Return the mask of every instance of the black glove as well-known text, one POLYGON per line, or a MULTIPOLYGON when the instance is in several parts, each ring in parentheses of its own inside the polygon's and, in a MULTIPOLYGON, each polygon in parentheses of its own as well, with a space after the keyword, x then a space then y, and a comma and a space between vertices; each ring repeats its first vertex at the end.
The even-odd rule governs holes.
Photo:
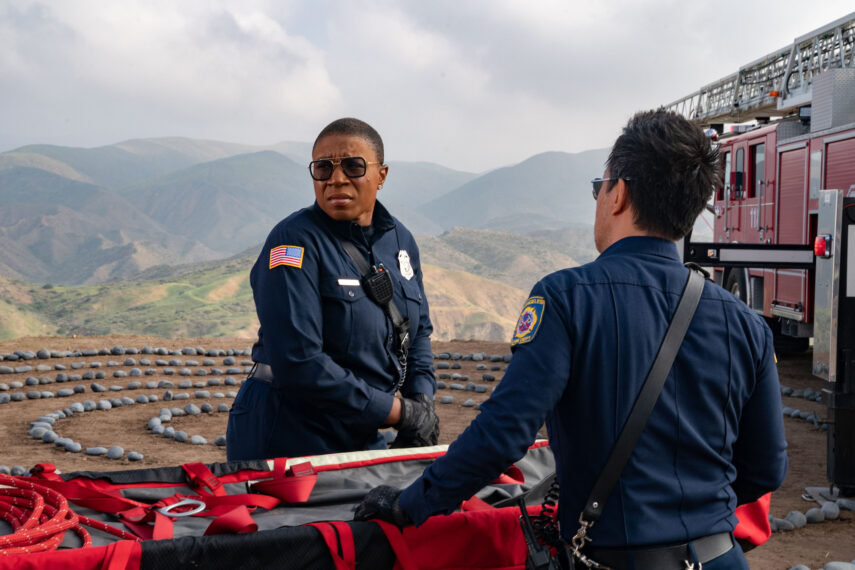
POLYGON ((390 447, 394 449, 399 448, 431 446, 438 444, 439 430, 439 420, 434 411, 434 402, 428 395, 419 393, 412 398, 402 398, 401 417, 400 421, 394 426, 398 432, 396 438, 392 443, 390 447))
POLYGON ((400 527, 413 525, 412 521, 409 517, 401 508, 399 501, 401 490, 385 485, 381 485, 371 490, 355 509, 354 520, 363 521, 374 519, 380 519, 394 524, 400 527))

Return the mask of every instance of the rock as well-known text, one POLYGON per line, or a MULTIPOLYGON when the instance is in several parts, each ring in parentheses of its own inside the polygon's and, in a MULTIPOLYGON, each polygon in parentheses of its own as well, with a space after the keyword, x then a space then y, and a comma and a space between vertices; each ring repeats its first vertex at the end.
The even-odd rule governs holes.
POLYGON ((806 516, 801 512, 796 510, 792 510, 786 515, 785 519, 792 523, 795 528, 800 528, 804 527, 807 523, 806 516))
POLYGON ((794 410, 790 413, 790 417, 796 418, 800 416, 801 412, 799 409, 792 409, 794 410))
POLYGON ((96 373, 95 374, 95 379, 105 379, 106 377, 106 376, 105 372, 100 371, 96 373))
POLYGON ((452 369, 461 369, 462 367, 462 365, 458 362, 453 362, 451 366, 452 369))
POLYGON ((226 438, 225 434, 220 436, 216 437, 214 441, 215 445, 220 446, 225 446, 226 444, 226 438))
POLYGON ((94 401, 90 400, 83 401, 84 411, 93 411, 93 410, 97 409, 97 405, 94 401))
POLYGON ((193 386, 197 388, 205 388, 207 385, 208 384, 204 381, 198 381, 194 383, 193 382, 193 386))
POLYGON ((82 446, 81 444, 77 442, 72 441, 68 443, 65 446, 66 451, 73 453, 78 453, 82 451, 82 446))
POLYGON ((215 386, 219 386, 222 384, 222 380, 219 378, 212 378, 207 381, 206 385, 211 387, 215 386))
POLYGON ((465 389, 463 385, 459 383, 452 383, 448 385, 451 390, 463 390, 465 389))
POLYGON ((235 358, 231 356, 229 356, 223 359, 223 365, 228 366, 234 365, 236 362, 235 358))
POLYGON ((202 368, 198 369, 197 369, 195 373, 196 376, 204 376, 208 375, 208 371, 202 368))
POLYGON ((820 508, 815 507, 810 509, 806 511, 805 516, 807 523, 817 523, 825 521, 825 516, 820 508))
POLYGON ((174 435, 174 439, 177 441, 182 442, 187 442, 189 438, 187 433, 183 431, 176 431, 174 435))
POLYGON ((51 357, 50 352, 50 351, 42 349, 43 350, 39 350, 36 354, 37 358, 42 359, 47 359, 51 357))
POLYGON ((173 383, 169 381, 165 380, 161 380, 158 384, 157 386, 158 388, 171 389, 175 387, 173 383))
POLYGON ((822 505, 821 510, 823 515, 826 520, 837 520, 840 515, 840 508, 838 504, 834 502, 827 502, 822 505))
POLYGON ((129 372, 129 376, 134 377, 139 377, 143 375, 142 369, 134 367, 136 368, 132 368, 129 372))
POLYGON ((187 360, 185 363, 186 366, 191 367, 199 366, 199 362, 195 360, 187 360))
POLYGON ((0 393, 0 404, 5 404, 10 402, 11 398, 10 394, 3 392, 4 393, 0 393))
POLYGON ((154 389, 158 387, 158 383, 154 381, 148 381, 145 383, 145 387, 148 389, 154 389))
POLYGON ((186 376, 190 376, 192 373, 190 369, 188 368, 181 368, 178 372, 179 375, 186 376))
POLYGON ((46 431, 41 438, 44 443, 53 443, 60 437, 53 431, 46 431))
POLYGON ((223 398, 225 397, 223 393, 221 392, 216 392, 212 394, 213 399, 214 398, 223 398))
POLYGON ((209 413, 213 411, 213 407, 210 403, 205 403, 201 405, 201 411, 205 413, 209 413))
POLYGON ((23 475, 27 472, 25 468, 21 466, 13 466, 10 471, 11 476, 21 476, 23 475))
POLYGON ((117 370, 113 372, 113 377, 118 378, 123 378, 128 376, 128 373, 122 370, 117 370))
POLYGON ((5 383, 0 383, 0 391, 8 391, 9 389, 9 385, 5 383))
POLYGON ((75 393, 73 389, 65 388, 57 391, 57 396, 62 397, 67 397, 71 396, 75 393))
POLYGON ((107 457, 111 459, 118 459, 124 456, 124 449, 119 446, 112 446, 107 452, 107 457))
POLYGON ((794 530, 795 526, 789 520, 777 518, 773 518, 772 523, 776 531, 790 531, 794 530))
POLYGON ((10 400, 13 401, 22 401, 27 398, 26 397, 23 393, 12 393, 10 396, 10 400))
POLYGON ((34 439, 41 439, 44 434, 49 430, 49 428, 41 427, 34 427, 29 430, 28 434, 34 439))
POLYGON ((803 394, 803 398, 808 399, 812 399, 813 397, 816 393, 812 388, 806 388, 803 394))
POLYGON ((231 367, 226 369, 225 374, 236 374, 241 375, 239 374, 244 374, 244 369, 242 368, 235 367, 231 367))
POLYGON ((148 401, 151 402, 156 402, 158 401, 158 397, 156 394, 152 394, 148 396, 148 401))
POLYGON ((199 435, 194 435, 190 437, 190 443, 196 445, 203 445, 207 444, 207 442, 205 438, 199 435))
POLYGON ((80 402, 73 402, 69 407, 73 412, 78 413, 83 413, 85 410, 83 404, 80 402))
POLYGON ((467 399, 462 405, 464 407, 474 407, 475 405, 475 401, 471 399, 467 399))
POLYGON ((205 359, 203 360, 202 361, 202 366, 206 366, 208 367, 215 366, 216 364, 215 360, 209 359, 205 359))
POLYGON ((210 398, 211 396, 210 392, 206 390, 198 390, 194 392, 194 397, 199 398, 210 398))
POLYGON ((121 355, 125 354, 125 348, 120 345, 115 345, 110 351, 111 354, 116 355, 121 355))
POLYGON ((68 381, 69 377, 68 375, 63 373, 60 373, 56 375, 56 382, 59 383, 63 383, 67 381, 68 381))
POLYGON ((142 358, 138 360, 140 366, 151 366, 151 360, 146 358, 142 358))
POLYGON ((441 404, 449 404, 453 403, 455 397, 447 395, 445 396, 441 396, 440 401, 441 404))
POLYGON ((487 370, 488 368, 486 364, 480 364, 476 365, 476 370, 487 370))
MULTIPOLYGON (((156 425, 151 430, 153 434, 160 435, 165 433, 165 429, 163 425, 156 425)), ((169 428, 172 429, 174 428, 169 428)))
POLYGON ((144 456, 140 453, 135 451, 132 451, 127 454, 127 458, 131 461, 139 461, 143 460, 144 456))
POLYGON ((121 407, 123 404, 122 400, 118 398, 110 398, 109 400, 111 404, 114 408, 121 407))
POLYGON ((485 381, 492 382, 496 379, 494 375, 487 373, 483 374, 482 375, 482 380, 485 381))
POLYGON ((40 399, 41 397, 41 392, 37 391, 28 391, 26 394, 27 399, 40 399))
POLYGON ((149 376, 155 375, 157 372, 155 369, 149 368, 144 371, 144 375, 149 376))
POLYGON ((38 378, 38 383, 41 385, 47 385, 52 384, 55 382, 52 378, 45 376, 38 378))
POLYGON ((122 405, 133 405, 136 403, 135 402, 132 398, 125 396, 120 399, 122 405))
POLYGON ((22 382, 18 381, 11 381, 10 380, 9 385, 11 389, 19 389, 23 387, 24 385, 22 382))
POLYGON ((134 358, 128 358, 124 360, 123 365, 124 366, 136 366, 137 362, 134 358))
POLYGON ((147 345, 142 348, 141 351, 144 354, 152 354, 154 353, 154 349, 150 346, 147 345))
POLYGON ((477 393, 484 393, 487 391, 487 387, 482 385, 477 385, 476 387, 475 385, 474 391, 477 393))
POLYGON ((826 564, 823 568, 823 570, 855 570, 855 563, 843 562, 838 561, 834 561, 826 564))
POLYGON ((802 398, 804 394, 804 390, 798 390, 798 389, 793 391, 790 395, 791 397, 796 398, 802 398))
POLYGON ((173 417, 185 416, 186 412, 181 408, 179 408, 175 407, 177 408, 171 408, 170 411, 173 417))
POLYGON ((86 455, 97 456, 104 455, 109 451, 104 447, 96 446, 98 447, 90 447, 85 450, 86 455))
POLYGON ((32 367, 28 365, 23 365, 25 366, 20 366, 13 369, 17 373, 25 373, 30 372, 34 369, 32 367))
POLYGON ((119 385, 111 385, 109 389, 111 391, 116 392, 121 391, 125 388, 123 386, 119 385))
POLYGON ((102 385, 94 382, 89 385, 91 391, 97 393, 106 392, 107 388, 102 385))
POLYGON ((130 347, 132 348, 127 348, 125 352, 127 354, 135 355, 139 353, 140 351, 136 348, 130 347))
POLYGON ((838 498, 835 502, 841 509, 851 511, 855 511, 855 500, 847 498, 838 498))
POLYGON ((3 365, 4 366, 0 366, 0 374, 10 374, 14 373, 14 369, 11 367, 3 365))
POLYGON ((127 389, 131 390, 135 390, 141 388, 142 384, 138 381, 132 381, 127 384, 127 389))
POLYGON ((194 404, 188 404, 188 405, 184 407, 185 412, 190 415, 195 416, 200 414, 201 412, 200 408, 194 404))
POLYGON ((170 426, 169 426, 164 429, 162 433, 163 437, 168 438, 174 438, 175 431, 176 431, 174 427, 170 426))
POLYGON ((436 385, 437 389, 443 389, 447 388, 447 384, 443 381, 437 381, 436 385))
POLYGON ((168 375, 173 375, 175 374, 175 370, 172 368, 164 368, 162 372, 165 375, 170 376, 168 375))
POLYGON ((793 567, 787 570, 810 570, 810 568, 801 564, 798 565, 793 567))
POLYGON ((189 393, 184 392, 186 393, 179 393, 174 395, 173 399, 176 400, 182 400, 189 399, 190 396, 189 393))
POLYGON ((36 364, 35 370, 39 372, 48 372, 54 369, 49 365, 41 364, 37 365, 36 364))
POLYGON ((100 410, 111 410, 113 406, 111 402, 107 400, 100 400, 97 404, 97 409, 100 410))
POLYGON ((448 362, 439 361, 441 362, 435 362, 435 368, 439 370, 449 369, 452 365, 448 362))
POLYGON ((229 411, 229 407, 228 405, 224 403, 220 403, 217 407, 217 411, 220 412, 227 412, 229 411))
POLYGON ((137 396, 136 401, 138 403, 143 404, 148 402, 148 397, 144 395, 140 394, 142 395, 137 396))
POLYGON ((234 377, 228 376, 224 379, 224 384, 228 386, 237 386, 237 382, 234 377))

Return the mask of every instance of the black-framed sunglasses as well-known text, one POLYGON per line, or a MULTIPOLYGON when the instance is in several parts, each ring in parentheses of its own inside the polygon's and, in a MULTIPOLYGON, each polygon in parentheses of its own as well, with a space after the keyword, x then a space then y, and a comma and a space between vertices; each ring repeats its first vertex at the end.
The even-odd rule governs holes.
POLYGON ((632 179, 629 177, 618 177, 602 178, 598 177, 591 180, 592 186, 592 195, 595 200, 597 199, 603 185, 607 181, 613 181, 620 180, 629 181, 632 179))
POLYGON ((372 164, 381 164, 378 162, 368 162, 362 157, 344 157, 337 161, 326 159, 311 161, 308 168, 313 179, 319 181, 328 180, 332 176, 336 166, 340 166, 344 174, 350 178, 358 178, 366 175, 367 165, 372 164))

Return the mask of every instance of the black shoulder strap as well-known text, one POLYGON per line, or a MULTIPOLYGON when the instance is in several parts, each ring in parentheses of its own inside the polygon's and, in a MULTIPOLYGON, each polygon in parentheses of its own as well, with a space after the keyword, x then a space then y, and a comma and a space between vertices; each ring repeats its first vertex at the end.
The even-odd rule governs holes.
POLYGON ((627 463, 657 400, 692 319, 704 288, 704 279, 698 271, 690 270, 689 277, 680 301, 651 368, 603 470, 595 484, 585 506, 582 517, 588 521, 595 522, 600 518, 605 504, 627 463))
MULTIPOLYGON (((349 257, 353 260, 363 277, 364 278, 371 274, 371 268, 367 259, 352 241, 340 238, 341 243, 349 257)), ((404 318, 394 301, 393 299, 383 305, 383 307, 388 313, 395 327, 398 328, 404 323, 404 318)))

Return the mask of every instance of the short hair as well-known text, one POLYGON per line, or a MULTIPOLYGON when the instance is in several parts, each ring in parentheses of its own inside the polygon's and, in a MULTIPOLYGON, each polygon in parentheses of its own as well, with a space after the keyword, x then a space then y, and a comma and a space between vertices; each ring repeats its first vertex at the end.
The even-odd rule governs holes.
POLYGON ((365 140, 373 147, 378 161, 382 164, 384 163, 384 149, 382 140, 379 134, 375 129, 365 122, 355 118, 341 118, 332 122, 323 128, 315 140, 313 147, 313 152, 319 141, 325 137, 331 135, 341 135, 359 137, 365 140))
POLYGON ((635 216, 634 223, 645 230, 672 240, 683 238, 689 233, 715 188, 720 183, 718 173, 718 150, 698 125, 673 112, 660 109, 640 112, 630 119, 612 148, 607 161, 608 175, 613 178, 626 178, 629 197, 635 216))

